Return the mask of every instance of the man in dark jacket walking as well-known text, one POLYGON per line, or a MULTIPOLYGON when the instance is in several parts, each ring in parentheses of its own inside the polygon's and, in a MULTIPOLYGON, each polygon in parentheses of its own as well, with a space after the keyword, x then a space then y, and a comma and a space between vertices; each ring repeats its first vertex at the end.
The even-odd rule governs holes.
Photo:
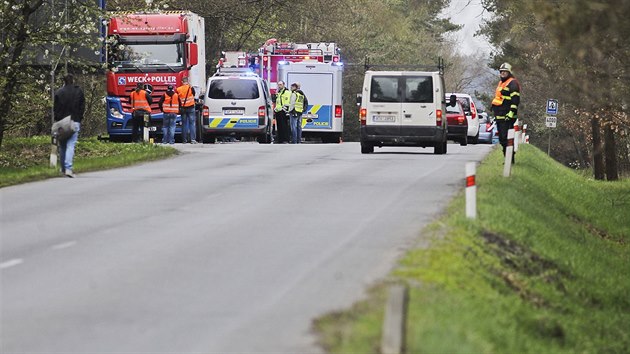
POLYGON ((74 76, 69 74, 64 77, 64 86, 56 91, 54 97, 54 120, 58 121, 70 115, 72 121, 74 133, 66 140, 58 142, 59 155, 61 162, 61 172, 68 177, 75 177, 73 170, 73 161, 75 146, 79 136, 80 125, 84 115, 85 107, 85 99, 83 91, 78 85, 74 84, 74 76))

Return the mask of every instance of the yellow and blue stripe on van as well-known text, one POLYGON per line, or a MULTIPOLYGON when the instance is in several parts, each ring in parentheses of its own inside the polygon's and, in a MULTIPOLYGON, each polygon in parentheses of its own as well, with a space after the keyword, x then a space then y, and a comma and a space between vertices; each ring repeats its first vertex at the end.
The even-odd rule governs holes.
POLYGON ((209 118, 209 122, 208 127, 218 129, 230 129, 253 128, 258 128, 258 117, 241 117, 237 118, 231 117, 219 117, 215 118, 209 118))
POLYGON ((302 129, 315 129, 319 130, 326 129, 332 129, 332 105, 309 105, 309 107, 302 117, 302 129), (308 122, 309 116, 309 112, 311 116, 311 122, 308 122))

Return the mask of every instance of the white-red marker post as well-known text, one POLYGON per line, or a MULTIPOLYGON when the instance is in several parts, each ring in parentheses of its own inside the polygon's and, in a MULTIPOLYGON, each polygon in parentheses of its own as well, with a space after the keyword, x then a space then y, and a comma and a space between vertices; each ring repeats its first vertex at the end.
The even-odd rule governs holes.
POLYGON ((519 141, 520 135, 520 127, 519 120, 517 119, 514 125, 514 152, 517 152, 518 150, 519 141))
POLYGON ((476 166, 475 162, 468 162, 465 167, 466 173, 466 217, 470 219, 476 219, 476 166))
POLYGON ((524 143, 528 143, 527 138, 527 133, 526 135, 527 128, 527 124, 525 124, 523 125, 522 134, 522 142, 524 143))
POLYGON ((145 142, 149 142, 149 115, 145 113, 143 119, 143 141, 145 142))
POLYGON ((508 132, 508 137, 507 135, 508 140, 506 150, 504 163, 504 167, 503 176, 505 177, 509 177, 511 173, 512 155, 513 157, 514 149, 514 129, 509 129, 508 132))

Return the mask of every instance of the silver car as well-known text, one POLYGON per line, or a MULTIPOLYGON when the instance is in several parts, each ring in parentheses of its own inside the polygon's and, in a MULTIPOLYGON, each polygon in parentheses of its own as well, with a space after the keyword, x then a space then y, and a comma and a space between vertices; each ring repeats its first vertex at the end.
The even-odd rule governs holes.
POLYGON ((483 143, 492 144, 498 142, 498 132, 496 124, 492 118, 490 118, 486 112, 480 112, 479 115, 479 140, 478 138, 479 143, 483 143))

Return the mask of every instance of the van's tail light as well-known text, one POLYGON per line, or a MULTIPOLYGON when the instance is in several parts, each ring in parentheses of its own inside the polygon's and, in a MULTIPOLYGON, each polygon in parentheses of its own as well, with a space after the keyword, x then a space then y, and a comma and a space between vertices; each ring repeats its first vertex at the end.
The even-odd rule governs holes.
POLYGON ((442 110, 438 110, 440 109, 436 110, 436 126, 442 126, 442 122, 443 114, 442 110))
POLYGON ((266 117, 266 113, 265 106, 260 106, 258 109, 258 124, 261 125, 265 125, 266 123, 265 121, 266 117))
POLYGON ((335 118, 341 118, 342 116, 342 106, 340 105, 335 105, 335 107, 334 114, 335 118))
POLYGON ((360 115, 360 121, 361 125, 366 125, 367 114, 367 110, 366 108, 362 108, 361 107, 359 117, 360 115))
POLYGON ((203 118, 209 118, 209 107, 204 105, 203 107, 203 111, 202 112, 203 118))

